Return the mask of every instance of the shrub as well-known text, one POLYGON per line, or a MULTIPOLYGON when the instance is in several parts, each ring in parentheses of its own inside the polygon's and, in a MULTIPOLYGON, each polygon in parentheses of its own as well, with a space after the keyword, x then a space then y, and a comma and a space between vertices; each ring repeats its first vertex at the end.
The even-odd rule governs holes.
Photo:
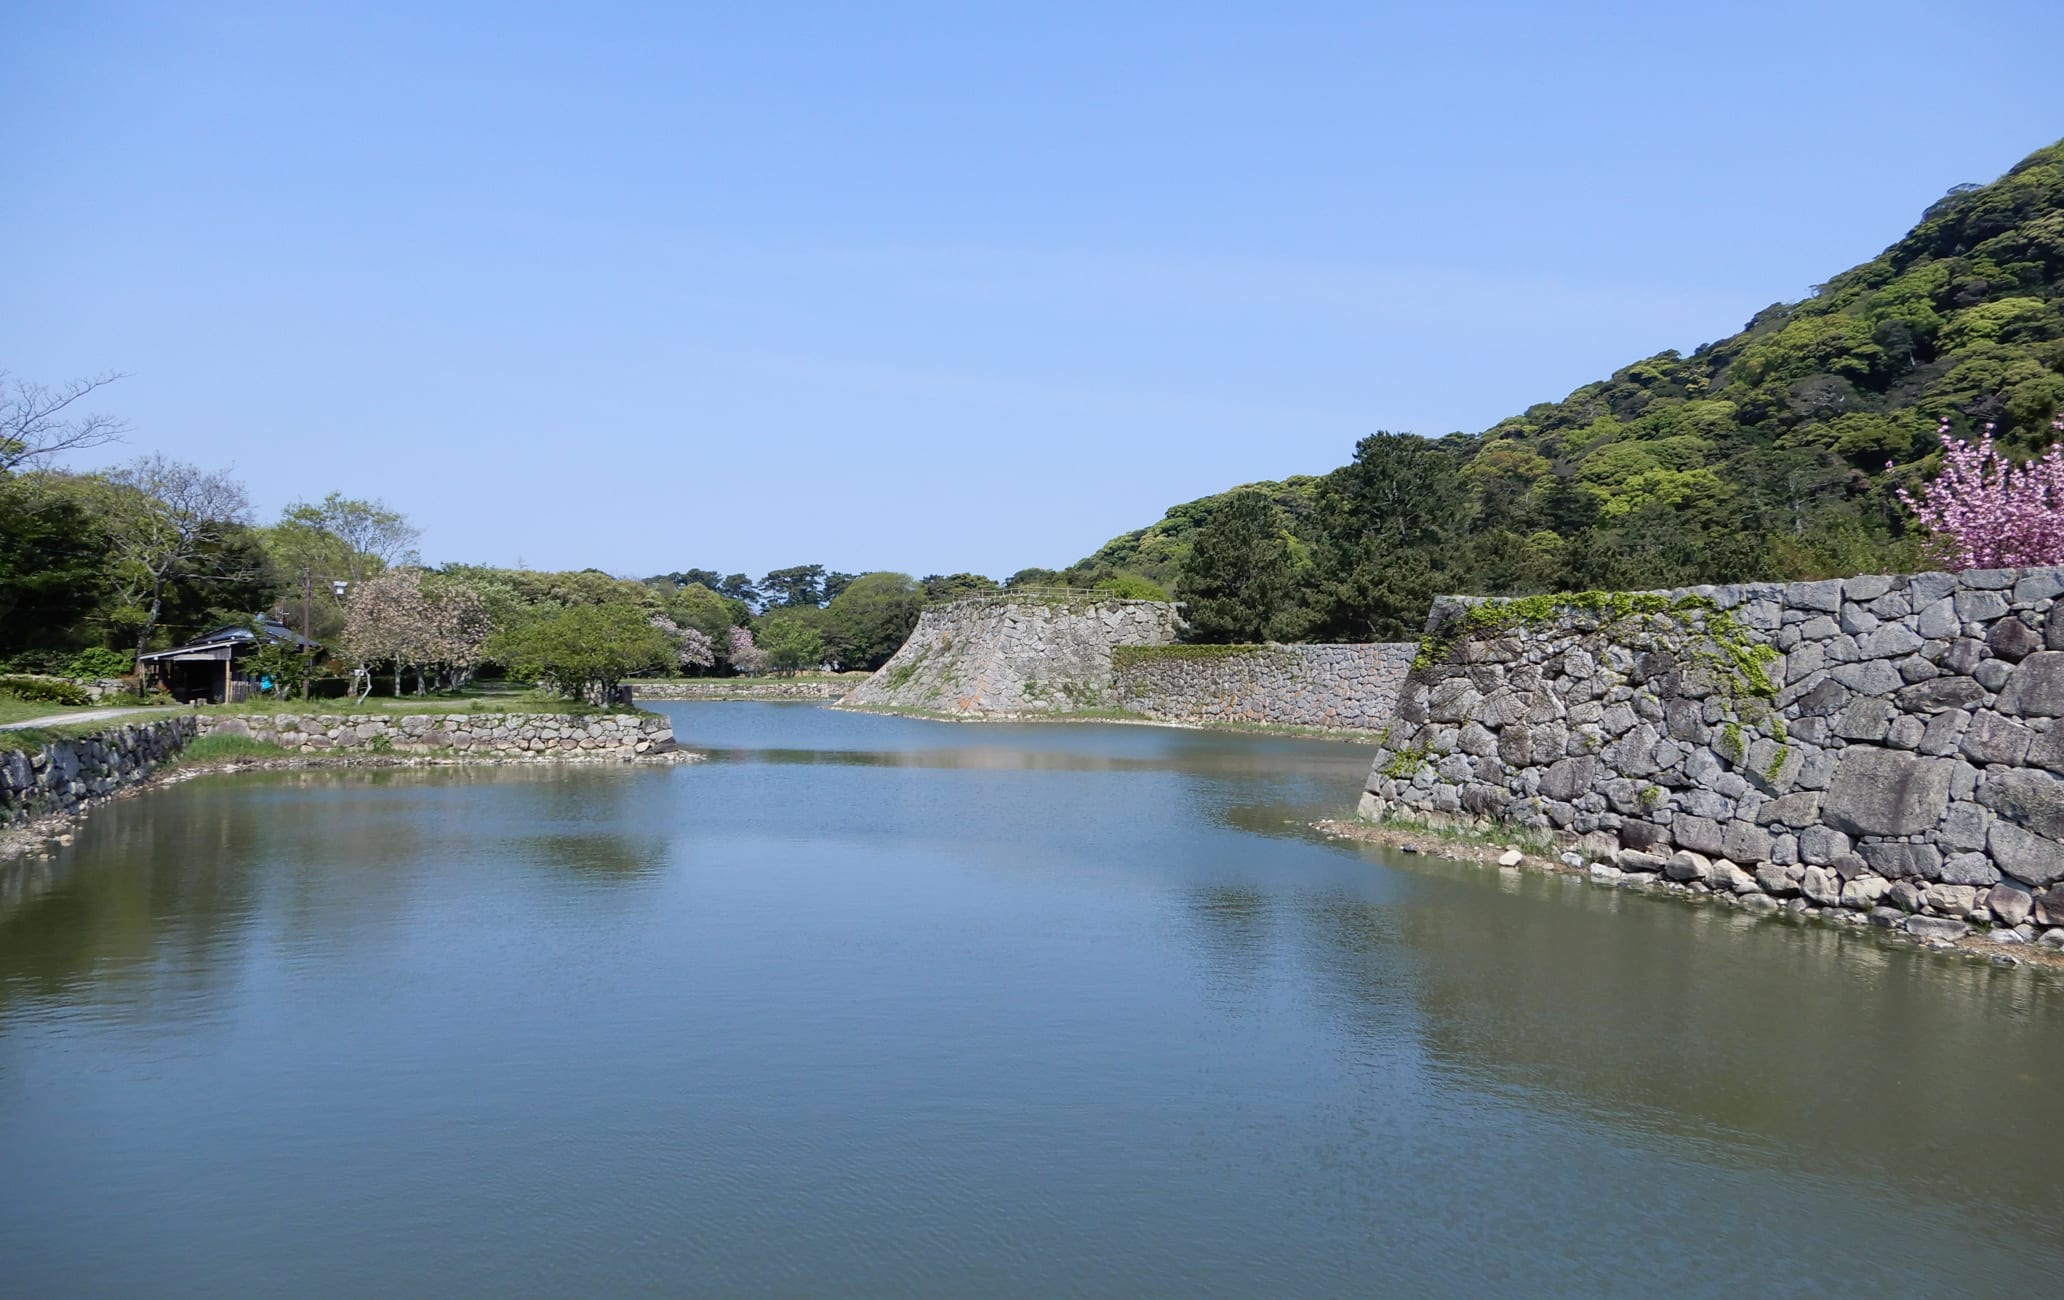
POLYGON ((134 651, 122 651, 96 647, 80 651, 71 658, 67 667, 70 676, 97 679, 121 678, 131 672, 134 659, 134 651))
POLYGON ((92 701, 92 697, 85 688, 61 678, 21 675, 0 676, 0 689, 25 702, 44 702, 68 706, 86 705, 92 701))
POLYGON ((1121 572, 1104 578, 1094 583, 1093 590, 1121 598, 1158 601, 1166 601, 1171 598, 1165 588, 1149 579, 1133 573, 1121 572))

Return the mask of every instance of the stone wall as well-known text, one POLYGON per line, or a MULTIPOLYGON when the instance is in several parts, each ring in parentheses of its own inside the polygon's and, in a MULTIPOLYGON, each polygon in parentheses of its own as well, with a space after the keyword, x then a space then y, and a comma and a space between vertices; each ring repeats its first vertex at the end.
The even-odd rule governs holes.
POLYGON ((1000 596, 980 597, 926 609, 908 640, 880 670, 846 697, 849 705, 970 715, 1064 712, 1111 706, 1114 686, 1111 653, 1115 647, 1169 644, 1179 624, 1173 603, 1085 596, 1079 599, 1000 596))
POLYGON ((390 716, 266 714, 199 714, 199 735, 237 735, 302 753, 354 752, 406 754, 449 753, 487 758, 548 758, 558 760, 622 761, 674 753, 675 743, 669 720, 654 714, 455 713, 390 716))
POLYGON ((778 682, 743 682, 722 678, 677 682, 630 682, 634 700, 655 702, 705 700, 735 701, 742 700, 838 700, 866 678, 856 676, 843 680, 805 680, 778 682))
POLYGON ((196 733, 197 719, 187 714, 152 722, 112 727, 87 737, 48 744, 35 751, 0 751, 0 825, 9 825, 44 815, 69 813, 145 779, 166 760, 176 754, 196 733))
POLYGON ((1362 815, 1533 828, 1608 869, 1739 896, 1756 907, 1856 913, 1930 937, 1955 937, 1969 923, 2064 925, 2064 613, 2056 612, 2064 568, 2033 568, 1710 588, 1632 596, 1436 603, 1422 662, 1410 675, 1368 781, 1362 815))
POLYGON ((1123 709, 1160 721, 1272 724, 1373 732, 1389 721, 1417 648, 1416 644, 1272 644, 1252 647, 1180 646, 1116 651, 1114 702, 1123 709))

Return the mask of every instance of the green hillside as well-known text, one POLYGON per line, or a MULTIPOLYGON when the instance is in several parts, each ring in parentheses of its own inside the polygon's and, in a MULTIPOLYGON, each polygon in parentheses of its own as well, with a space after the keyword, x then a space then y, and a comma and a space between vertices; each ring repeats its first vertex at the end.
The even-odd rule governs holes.
POLYGON ((1960 186, 1926 211, 1911 232, 1871 261, 1836 275, 1804 301, 1765 308, 1740 332, 1685 355, 1667 350, 1477 433, 1429 440, 1379 433, 1357 445, 1355 463, 1327 475, 1261 484, 1179 505, 1153 526, 1115 539, 1068 572, 1077 576, 1123 569, 1195 588, 1240 575, 1184 572, 1196 538, 1242 493, 1264 493, 1277 538, 1242 563, 1291 566, 1295 605, 1270 615, 1275 632, 1347 638, 1412 631, 1434 590, 1507 593, 1836 575, 1922 564, 1922 540, 1910 533, 1892 490, 1933 471, 1939 420, 1964 437, 1993 422, 2003 442, 2024 457, 2051 441, 2051 421, 2064 406, 2064 141, 2036 152, 1989 186, 1960 186))

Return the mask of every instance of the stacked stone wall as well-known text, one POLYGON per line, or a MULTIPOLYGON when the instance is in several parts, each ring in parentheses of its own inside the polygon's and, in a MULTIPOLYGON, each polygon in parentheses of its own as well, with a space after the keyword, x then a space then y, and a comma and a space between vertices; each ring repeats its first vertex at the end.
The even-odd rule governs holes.
POLYGON ((708 700, 731 701, 748 700, 835 700, 843 698, 864 678, 856 677, 845 680, 806 680, 782 682, 742 682, 721 678, 681 682, 629 682, 635 700, 656 702, 708 700))
POLYGON ((924 610, 909 639, 880 670, 845 697, 848 705, 977 716, 1071 712, 1112 706, 1115 686, 1111 654, 1119 646, 1162 645, 1173 642, 1179 624, 1175 606, 1168 602, 1114 599, 1037 599, 1006 596, 974 598, 924 610))
POLYGON ((2064 926, 2064 648, 2064 568, 2032 568, 1690 589, 1612 604, 1578 598, 1546 611, 1537 601, 1498 606, 1452 598, 1436 603, 1424 662, 1410 674, 1367 783, 1363 816, 1534 829, 1604 869, 1737 896, 1752 906, 1859 915, 1927 937, 1956 937, 1970 922, 2005 927, 2064 926))
POLYGON ((484 758, 622 761, 674 753, 675 741, 669 720, 654 714, 563 714, 459 713, 392 716, 291 714, 203 714, 198 717, 199 735, 236 735, 301 753, 360 752, 406 754, 452 754, 484 758))
POLYGON ((1416 644, 1273 644, 1250 647, 1183 646, 1117 653, 1114 701, 1118 707, 1159 721, 1285 725, 1352 731, 1377 731, 1390 719, 1417 648, 1416 644))
POLYGON ((72 813, 143 780, 181 749, 197 732, 197 718, 185 715, 148 723, 118 726, 86 737, 50 743, 34 751, 0 751, 0 825, 10 825, 40 816, 72 813))

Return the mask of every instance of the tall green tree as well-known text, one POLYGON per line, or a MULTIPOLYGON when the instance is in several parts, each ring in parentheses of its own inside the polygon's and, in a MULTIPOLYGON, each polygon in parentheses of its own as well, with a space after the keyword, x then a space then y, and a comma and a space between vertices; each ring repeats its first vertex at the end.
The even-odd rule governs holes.
POLYGON ((768 613, 759 620, 756 630, 757 645, 768 655, 771 665, 776 671, 786 674, 817 667, 823 660, 825 649, 823 637, 814 625, 814 610, 780 609, 768 613))
POLYGON ((649 615, 627 604, 577 606, 539 613, 497 634, 490 644, 490 653, 520 678, 537 681, 568 698, 604 703, 625 678, 665 668, 675 649, 667 636, 650 622, 649 615))
POLYGON ((1381 432, 1360 439, 1351 463, 1323 477, 1316 492, 1320 527, 1330 540, 1343 545, 1356 544, 1366 537, 1408 549, 1434 549, 1463 533, 1475 512, 1470 484, 1461 471, 1460 448, 1413 435, 1381 432))
POLYGON ((928 601, 937 602, 993 594, 1000 590, 999 584, 987 576, 966 572, 945 575, 931 574, 918 580, 928 601))
POLYGON ((1177 589, 1193 639, 1206 642, 1256 642, 1285 634, 1295 608, 1295 578, 1289 545, 1282 531, 1279 511, 1263 492, 1245 491, 1235 493, 1196 534, 1190 550, 1182 564, 1177 589))
POLYGON ((874 670, 887 661, 911 634, 926 600, 922 589, 908 574, 876 571, 856 578, 826 607, 823 627, 827 652, 842 669, 874 670))
POLYGON ((759 589, 765 608, 818 608, 824 601, 825 568, 821 563, 788 567, 769 572, 760 580, 759 589))
POLYGON ((77 491, 67 490, 70 481, 42 474, 11 478, 0 474, 0 659, 29 650, 78 646, 93 638, 86 621, 109 597, 113 581, 105 559, 109 540, 99 518, 89 510, 77 491))

